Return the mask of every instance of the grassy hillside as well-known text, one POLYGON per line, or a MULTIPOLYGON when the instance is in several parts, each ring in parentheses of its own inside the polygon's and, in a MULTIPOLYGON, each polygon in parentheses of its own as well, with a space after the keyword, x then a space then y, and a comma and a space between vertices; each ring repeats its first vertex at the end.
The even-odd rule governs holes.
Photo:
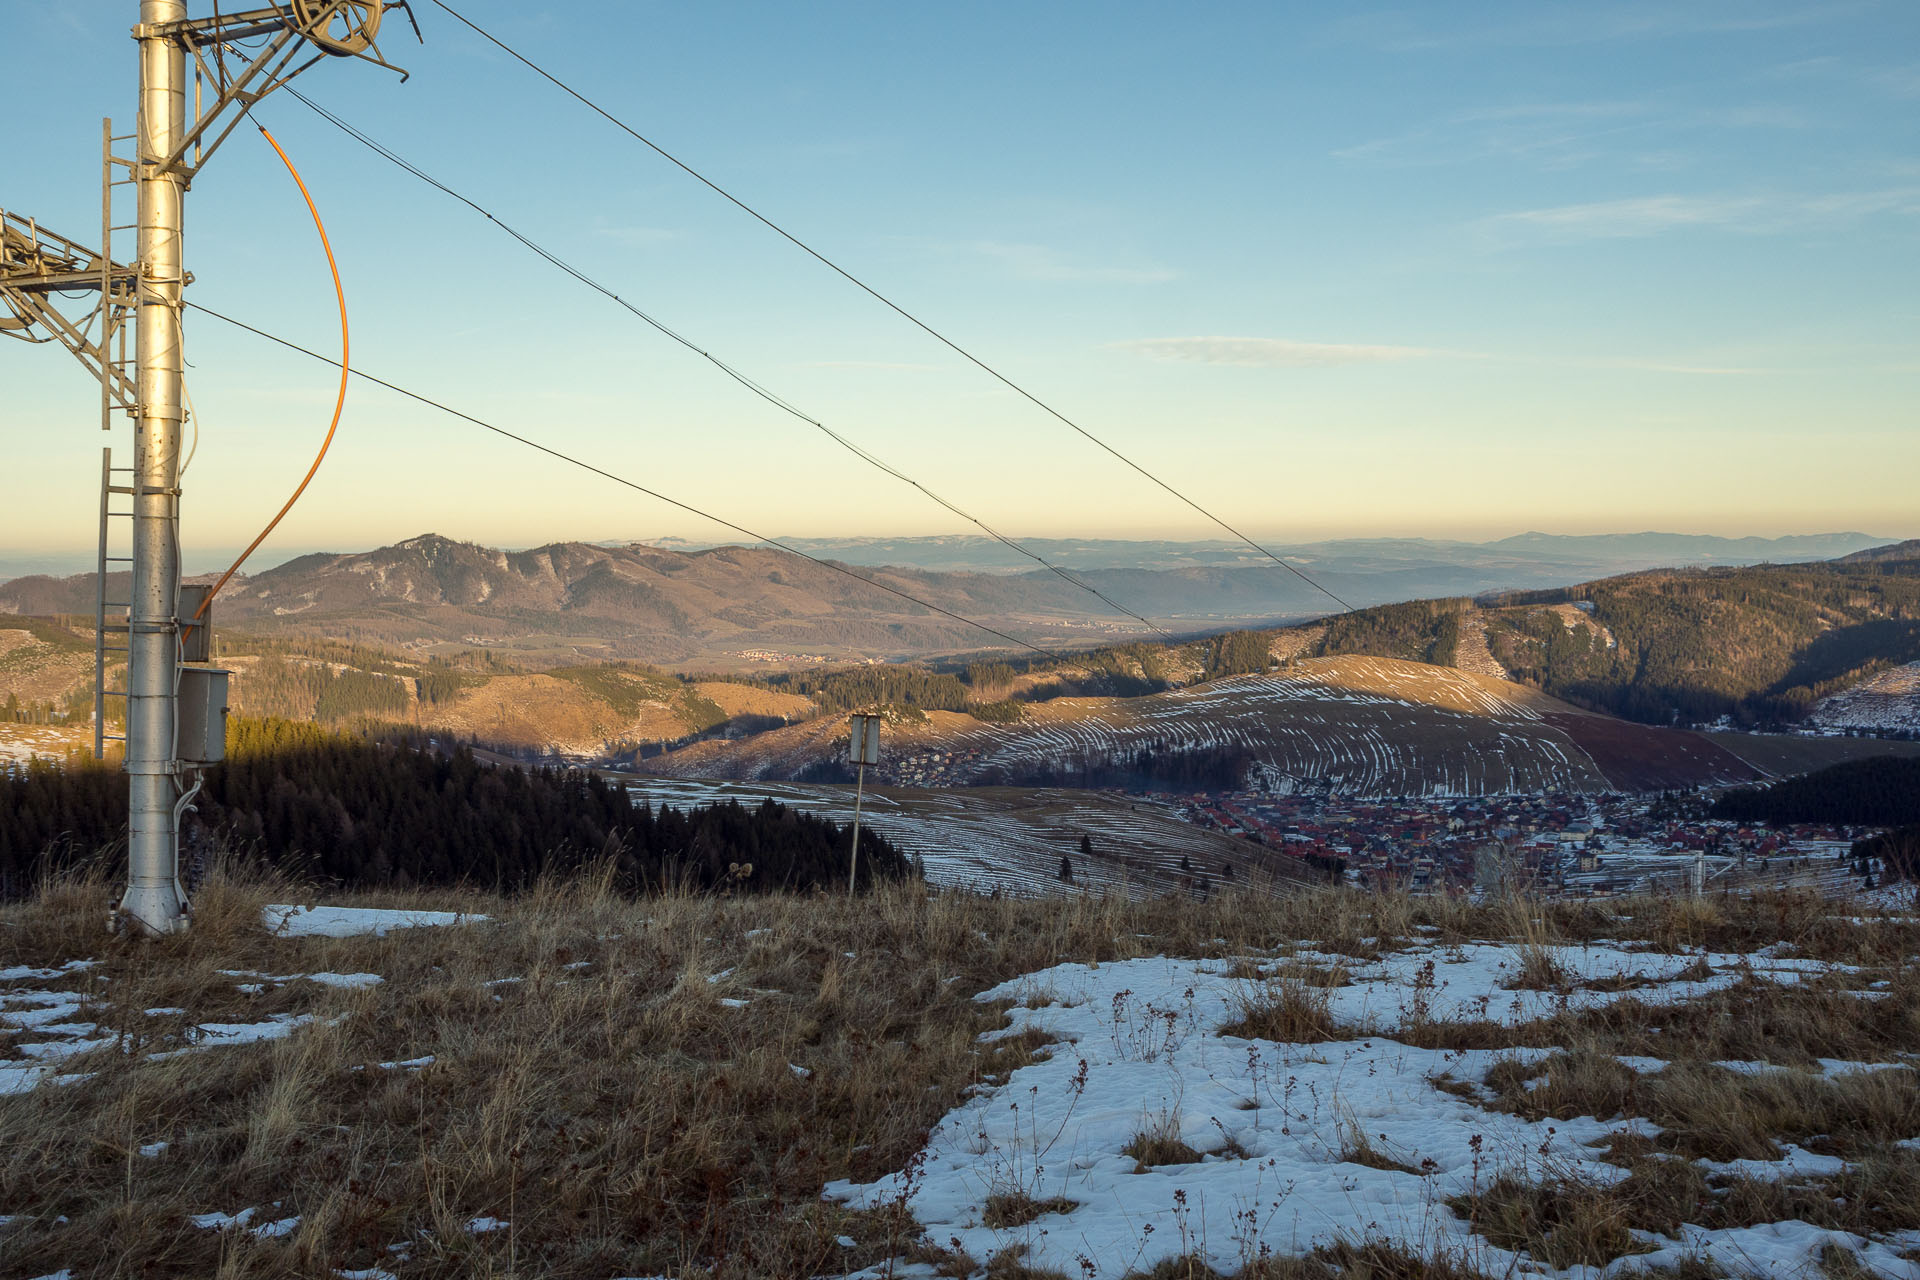
POLYGON ((1327 620, 1319 653, 1362 653, 1446 664, 1457 662, 1465 629, 1480 628, 1491 656, 1515 678, 1575 704, 1647 723, 1703 723, 1726 717, 1743 726, 1789 723, 1804 717, 1815 701, 1894 665, 1920 659, 1920 559, 1893 549, 1883 555, 1804 565, 1643 572, 1548 592, 1520 593, 1473 603, 1462 600, 1421 601, 1369 609, 1327 620))

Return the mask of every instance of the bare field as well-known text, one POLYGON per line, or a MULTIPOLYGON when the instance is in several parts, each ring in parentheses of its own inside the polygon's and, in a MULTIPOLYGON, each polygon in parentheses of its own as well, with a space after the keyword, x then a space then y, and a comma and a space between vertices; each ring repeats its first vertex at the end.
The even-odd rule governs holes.
POLYGON ((71 753, 82 751, 92 752, 92 726, 71 724, 33 725, 0 721, 0 769, 8 762, 23 763, 36 756, 59 761, 71 753))
POLYGON ((685 732, 679 713, 663 703, 644 704, 634 716, 620 717, 605 701, 572 682, 537 674, 492 676, 484 684, 464 691, 451 706, 436 708, 429 718, 434 725, 456 733, 477 735, 482 740, 521 747, 544 748, 549 746, 573 753, 597 754, 605 743, 628 735, 653 740, 676 737, 685 732))
POLYGON ((813 703, 804 696, 725 681, 700 681, 691 686, 696 693, 714 703, 729 717, 745 715, 798 718, 811 714, 813 703))
POLYGON ((1870 738, 1831 738, 1790 735, 1711 732, 1703 735, 1766 775, 1776 777, 1806 773, 1838 763, 1884 755, 1920 756, 1920 742, 1870 738))
POLYGON ((90 680, 92 669, 91 648, 77 648, 49 643, 22 629, 0 627, 0 702, 10 693, 17 695, 22 702, 53 702, 90 680))

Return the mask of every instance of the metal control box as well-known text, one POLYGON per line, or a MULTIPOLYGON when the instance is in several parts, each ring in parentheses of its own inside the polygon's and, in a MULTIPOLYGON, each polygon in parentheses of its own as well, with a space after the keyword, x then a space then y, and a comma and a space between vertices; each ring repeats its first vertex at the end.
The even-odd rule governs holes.
POLYGON ((207 584, 181 584, 178 590, 177 612, 181 630, 181 662, 202 663, 211 661, 212 609, 206 602, 211 590, 207 584))
POLYGON ((226 733, 229 670, 208 667, 180 666, 178 670, 179 686, 176 759, 187 765, 209 765, 223 761, 226 733))

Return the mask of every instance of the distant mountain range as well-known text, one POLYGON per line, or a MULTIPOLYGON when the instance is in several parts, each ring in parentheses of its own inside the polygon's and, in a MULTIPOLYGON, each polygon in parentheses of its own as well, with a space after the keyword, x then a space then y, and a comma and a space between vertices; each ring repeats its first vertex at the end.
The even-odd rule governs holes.
MULTIPOLYGON (((1484 583, 1473 590, 1565 583, 1644 568, 1781 563, 1828 559, 1884 545, 1891 540, 1853 531, 1772 538, 1738 538, 1653 532, 1589 535, 1563 535, 1529 532, 1487 542, 1411 538, 1339 539, 1302 543, 1268 543, 1268 549, 1304 569, 1358 576, 1391 575, 1416 582, 1421 573, 1435 575, 1435 586, 1415 588, 1414 595, 1440 594, 1445 583, 1473 580, 1484 583)), ((969 535, 923 537, 781 538, 782 542, 812 554, 861 565, 887 565, 969 572, 1027 572, 1034 562, 989 537, 969 535)), ((1271 567, 1271 560, 1244 544, 1228 540, 1179 541, 1027 538, 1021 543, 1056 564, 1076 570, 1271 567)), ((717 545, 670 538, 646 541, 644 545, 689 552, 717 545)))
MULTIPOLYGON (((1774 538, 1737 538, 1652 532, 1590 535, 1563 535, 1529 532, 1487 542, 1418 538, 1353 538, 1265 545, 1306 569, 1358 575, 1397 574, 1417 583, 1420 573, 1438 574, 1431 584, 1410 586, 1409 595, 1431 595, 1454 589, 1453 582, 1471 579, 1482 590, 1569 583, 1643 568, 1784 563, 1833 558, 1885 545, 1894 540, 1857 532, 1824 533, 1774 538)), ((1014 573, 1034 570, 1034 562, 989 537, 971 535, 919 537, 819 538, 787 537, 779 540, 813 555, 862 566, 891 566, 959 572, 1014 573)), ((1201 568, 1272 567, 1262 554, 1231 540, 1140 540, 1029 538, 1020 541, 1052 562, 1073 569, 1147 570, 1201 568)), ((0 549, 0 582, 27 575, 63 576, 87 571, 94 559, 90 553, 9 555, 0 549)), ((663 538, 594 543, 603 547, 645 547, 682 552, 706 551, 728 544, 663 538)), ((188 548, 196 565, 223 568, 238 548, 188 548)))
MULTIPOLYGON (((371 552, 306 555, 235 582, 219 598, 217 626, 253 632, 377 643, 495 648, 529 661, 625 658, 665 663, 735 665, 748 650, 837 659, 911 657, 1008 646, 974 627, 913 603, 908 596, 1047 648, 1158 637, 1044 569, 1013 572, 1001 560, 1015 554, 987 539, 797 540, 795 546, 842 569, 767 547, 562 543, 513 553, 429 534, 371 552)), ((1584 537, 1526 534, 1489 543, 1412 540, 1341 540, 1278 549, 1329 591, 1355 606, 1563 586, 1646 564, 1732 564, 1880 554, 1868 535, 1852 533, 1777 539, 1733 539, 1652 533, 1584 537)), ((1249 550, 1219 543, 1040 541, 1032 545, 1107 595, 1177 635, 1310 618, 1337 608, 1328 597, 1249 550)), ((0 583, 0 612, 41 615, 90 613, 94 596, 92 574, 63 578, 35 575, 0 583)))

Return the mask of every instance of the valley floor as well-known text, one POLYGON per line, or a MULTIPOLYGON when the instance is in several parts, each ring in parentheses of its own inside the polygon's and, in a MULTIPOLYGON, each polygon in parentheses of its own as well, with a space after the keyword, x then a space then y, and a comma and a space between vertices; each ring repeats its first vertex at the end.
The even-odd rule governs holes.
POLYGON ((219 871, 198 892, 195 930, 159 944, 105 938, 103 881, 65 882, 0 915, 0 1262, 7 1276, 618 1277, 622 1276, 1349 1277, 1920 1275, 1920 922, 1902 913, 1841 913, 1814 895, 1483 903, 1330 890, 1130 901, 1120 894, 1039 900, 900 886, 852 903, 835 896, 621 898, 590 878, 517 897, 326 895, 272 877, 219 871))

